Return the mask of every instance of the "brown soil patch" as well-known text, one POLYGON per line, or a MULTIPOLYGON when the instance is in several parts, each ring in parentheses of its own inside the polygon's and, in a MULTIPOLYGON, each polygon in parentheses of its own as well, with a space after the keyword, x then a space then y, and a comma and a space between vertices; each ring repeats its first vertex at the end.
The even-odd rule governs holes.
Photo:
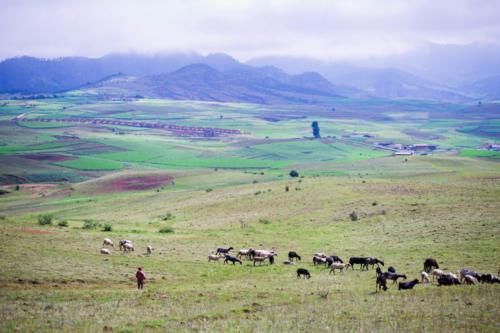
POLYGON ((57 154, 25 154, 21 155, 21 156, 28 159, 40 161, 57 162, 75 159, 74 157, 65 155, 57 154))
POLYGON ((172 176, 159 174, 151 174, 149 175, 142 175, 123 177, 118 178, 106 181, 99 184, 99 192, 111 192, 134 191, 138 191, 152 189, 157 188, 163 186, 172 184, 174 179, 172 176))

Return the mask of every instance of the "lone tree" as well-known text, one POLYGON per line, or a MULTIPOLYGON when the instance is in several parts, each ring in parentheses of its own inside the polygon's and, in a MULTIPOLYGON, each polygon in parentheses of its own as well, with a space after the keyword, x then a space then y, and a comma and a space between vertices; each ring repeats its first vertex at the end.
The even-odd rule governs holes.
POLYGON ((299 175, 299 173, 295 170, 291 170, 289 174, 291 177, 298 177, 299 175))
POLYGON ((320 129, 317 121, 313 121, 311 125, 313 132, 314 139, 315 138, 320 138, 320 129))

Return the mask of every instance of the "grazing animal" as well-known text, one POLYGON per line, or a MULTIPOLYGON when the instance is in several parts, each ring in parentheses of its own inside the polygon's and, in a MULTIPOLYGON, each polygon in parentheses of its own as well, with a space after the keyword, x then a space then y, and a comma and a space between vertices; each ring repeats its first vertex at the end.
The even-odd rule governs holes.
POLYGON ((407 279, 406 275, 402 274, 393 273, 389 272, 384 272, 383 275, 386 279, 393 280, 393 283, 396 283, 398 278, 402 278, 406 280, 407 279))
POLYGON ((330 266, 330 273, 328 274, 335 274, 335 270, 337 269, 343 273, 344 273, 344 270, 348 268, 351 265, 348 263, 332 263, 330 266))
POLYGON ((421 281, 422 285, 424 283, 430 283, 430 279, 428 273, 424 271, 422 272, 421 273, 421 281))
POLYGON ((440 286, 445 285, 443 286, 459 285, 461 284, 459 280, 445 275, 441 275, 438 279, 438 285, 440 286))
POLYGON ((319 257, 323 258, 325 258, 328 256, 324 253, 320 252, 321 253, 316 253, 313 255, 319 257))
POLYGON ((469 275, 474 277, 478 280, 482 279, 481 278, 481 275, 478 273, 472 270, 472 269, 465 268, 461 270, 460 270, 459 274, 460 276, 460 280, 462 283, 465 278, 465 276, 469 275))
POLYGON ((279 255, 273 250, 264 250, 260 249, 262 250, 254 250, 251 258, 258 256, 257 257, 271 256, 271 255, 275 256, 279 255))
POLYGON ((473 285, 478 283, 478 281, 475 277, 470 275, 466 275, 464 278, 464 280, 465 284, 469 285, 473 285))
POLYGON ((289 261, 293 261, 294 259, 294 258, 300 261, 301 261, 301 256, 299 255, 294 251, 290 251, 288 254, 288 257, 289 261))
POLYGON ((105 248, 101 248, 100 253, 104 255, 110 255, 111 253, 111 251, 109 249, 105 248))
POLYGON ((447 272, 449 273, 445 273, 444 275, 457 279, 458 279, 458 276, 455 274, 451 272, 447 272))
POLYGON ((414 279, 414 280, 407 282, 400 282, 398 286, 398 290, 404 290, 413 289, 414 286, 419 283, 418 279, 414 279))
POLYGON ((375 264, 384 266, 384 262, 376 258, 372 257, 352 257, 348 260, 351 265, 352 269, 354 269, 354 265, 356 264, 360 264, 361 266, 360 270, 364 270, 364 269, 368 270, 368 265, 372 265, 373 268, 375 264))
POLYGON ((492 283, 493 277, 493 275, 491 274, 482 274, 480 280, 481 283, 492 283))
POLYGON ((230 248, 218 248, 216 251, 217 256, 219 254, 227 255, 225 254, 228 254, 231 250, 235 249, 232 247, 228 247, 230 248))
POLYGON ((492 274, 482 274, 480 279, 477 279, 482 283, 500 283, 500 279, 492 274))
POLYGON ((269 258, 269 257, 266 256, 260 257, 257 256, 253 258, 253 264, 255 267, 256 262, 260 262, 259 263, 260 266, 265 260, 269 258))
POLYGON ((431 272, 432 269, 439 269, 439 266, 436 260, 432 258, 426 258, 424 262, 424 271, 427 273, 431 272))
POLYGON ((396 270, 393 266, 389 266, 388 268, 388 272, 392 273, 396 273, 396 270))
POLYGON ((295 262, 287 260, 286 260, 282 262, 284 263, 282 264, 289 265, 295 265, 295 262))
POLYGON ((124 253, 125 252, 131 252, 135 251, 133 244, 129 243, 125 243, 123 246, 124 253))
POLYGON ((385 291, 387 291, 387 281, 384 275, 382 274, 378 276, 377 275, 376 282, 376 292, 378 292, 378 290, 382 289, 385 291))
POLYGON ((211 254, 212 255, 208 255, 208 262, 215 261, 213 262, 218 262, 220 259, 225 258, 223 256, 211 254))
POLYGON ((338 263, 343 263, 343 262, 340 257, 336 256, 330 256, 326 258, 327 264, 327 266, 329 266, 333 263, 340 262, 338 263))
POLYGON ((240 249, 237 255, 236 256, 236 257, 241 258, 244 256, 248 258, 249 258, 253 250, 254 249, 250 248, 248 249, 240 249))
POLYGON ((108 238, 105 238, 103 241, 103 242, 102 246, 104 247, 105 246, 109 246, 114 247, 112 240, 108 238))
POLYGON ((315 265, 319 264, 317 265, 325 264, 326 266, 327 262, 326 258, 315 256, 313 258, 313 264, 315 265))
POLYGON ((361 266, 361 271, 363 268, 363 266, 367 259, 366 257, 352 257, 349 259, 349 263, 350 263, 353 270, 354 270, 354 265, 356 264, 360 264, 361 266))
POLYGON ((120 250, 126 250, 124 249, 125 245, 126 244, 131 244, 133 247, 133 243, 129 240, 120 240, 119 242, 119 246, 120 250))
POLYGON ((301 278, 301 277, 309 279, 311 278, 311 276, 308 270, 303 268, 299 268, 298 270, 297 268, 297 278, 301 278))
POLYGON ((373 269, 374 267, 375 263, 379 268, 379 264, 382 264, 380 265, 384 266, 384 262, 376 258, 372 257, 368 257, 364 264, 363 264, 365 267, 367 271, 368 269, 368 265, 371 265, 373 269))
POLYGON ((432 281, 435 281, 433 280, 438 279, 445 274, 444 273, 442 270, 438 269, 434 269, 431 271, 432 281))
POLYGON ((150 255, 152 254, 153 248, 151 245, 148 245, 147 248, 147 254, 150 255))
POLYGON ((235 265, 236 262, 240 263, 240 265, 242 265, 242 261, 237 258, 233 256, 227 255, 226 253, 224 263, 225 264, 229 261, 233 263, 231 264, 235 265))

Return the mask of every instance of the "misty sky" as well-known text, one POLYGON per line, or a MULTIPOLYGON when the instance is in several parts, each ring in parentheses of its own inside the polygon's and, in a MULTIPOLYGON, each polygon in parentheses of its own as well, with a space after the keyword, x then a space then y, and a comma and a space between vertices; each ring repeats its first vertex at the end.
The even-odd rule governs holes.
POLYGON ((500 0, 471 1, 463 0, 376 0, 370 1, 346 0, 262 1, 228 0, 199 1, 193 0, 80 0, 0 0, 0 58, 24 55, 51 57, 79 55, 96 57, 115 52, 125 52, 158 53, 168 51, 224 52, 243 60, 258 56, 277 55, 309 56, 322 59, 362 58, 398 54, 417 48, 427 42, 443 44, 500 43, 500 0))

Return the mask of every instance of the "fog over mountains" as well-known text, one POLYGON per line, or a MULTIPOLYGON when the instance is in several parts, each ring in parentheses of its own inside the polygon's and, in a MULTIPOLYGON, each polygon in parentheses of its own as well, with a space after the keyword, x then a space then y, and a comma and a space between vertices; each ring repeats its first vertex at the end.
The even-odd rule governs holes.
POLYGON ((53 93, 79 89, 100 89, 108 93, 117 91, 140 94, 149 97, 262 103, 266 104, 285 103, 314 103, 330 98, 341 97, 378 97, 394 99, 421 99, 451 101, 500 100, 500 47, 488 45, 448 46, 430 44, 416 51, 396 56, 366 60, 326 62, 309 58, 289 57, 263 57, 252 59, 243 64, 228 55, 220 53, 205 56, 198 53, 175 53, 156 55, 124 54, 114 54, 98 58, 70 57, 49 60, 30 57, 20 57, 8 59, 0 63, 0 93, 53 93))

